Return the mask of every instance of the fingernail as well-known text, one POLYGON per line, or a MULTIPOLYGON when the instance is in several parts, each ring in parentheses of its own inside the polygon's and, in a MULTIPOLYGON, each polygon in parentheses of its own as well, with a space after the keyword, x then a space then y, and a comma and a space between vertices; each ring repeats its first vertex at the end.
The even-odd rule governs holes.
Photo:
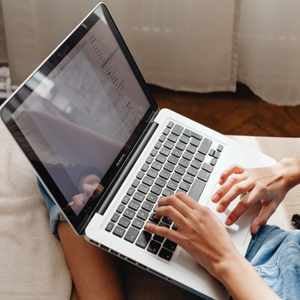
POLYGON ((223 212, 224 208, 222 205, 219 205, 217 208, 218 213, 219 212, 223 212))
POLYGON ((219 195, 218 194, 214 194, 212 198, 212 199, 213 202, 217 202, 219 199, 219 195))
POLYGON ((233 225, 232 224, 232 220, 228 218, 225 223, 227 226, 233 225))

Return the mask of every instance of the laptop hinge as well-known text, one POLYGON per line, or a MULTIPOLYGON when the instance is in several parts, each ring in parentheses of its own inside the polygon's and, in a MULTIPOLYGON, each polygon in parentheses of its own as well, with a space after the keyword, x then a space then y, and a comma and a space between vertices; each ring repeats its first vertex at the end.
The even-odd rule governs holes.
POLYGON ((96 211, 97 212, 103 215, 106 211, 120 187, 123 184, 124 180, 130 171, 149 141, 153 135, 158 126, 158 124, 153 121, 157 115, 158 111, 156 111, 150 116, 149 121, 150 121, 140 138, 137 142, 131 153, 132 153, 123 164, 124 168, 120 168, 120 172, 116 176, 117 179, 107 188, 107 192, 102 195, 101 199, 105 199, 104 202, 100 200, 99 203, 89 215, 82 225, 79 231, 80 234, 83 234, 86 227, 89 223, 91 219, 94 215, 96 211))

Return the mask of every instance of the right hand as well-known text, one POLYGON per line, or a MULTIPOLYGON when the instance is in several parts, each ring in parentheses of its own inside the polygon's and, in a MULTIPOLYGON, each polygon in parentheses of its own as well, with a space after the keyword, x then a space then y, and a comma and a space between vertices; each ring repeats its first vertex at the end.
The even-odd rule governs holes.
POLYGON ((221 186, 213 196, 212 201, 218 204, 217 208, 218 212, 224 212, 233 200, 239 196, 247 194, 247 196, 242 198, 227 218, 226 225, 231 225, 235 222, 251 207, 257 204, 260 204, 260 210, 258 214, 254 219, 251 225, 251 231, 254 235, 258 231, 261 226, 266 224, 268 220, 275 211, 286 195, 289 190, 293 185, 291 184, 293 177, 299 175, 296 162, 291 160, 284 160, 270 167, 246 169, 236 166, 233 167, 227 170, 222 174, 219 182, 221 186))

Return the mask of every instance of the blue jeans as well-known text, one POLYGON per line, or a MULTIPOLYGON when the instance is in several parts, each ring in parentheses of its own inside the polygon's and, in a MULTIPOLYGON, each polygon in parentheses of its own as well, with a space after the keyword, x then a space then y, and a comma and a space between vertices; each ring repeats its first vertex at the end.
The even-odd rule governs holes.
MULTIPOLYGON (((277 227, 267 225, 262 228, 252 239, 247 250, 246 257, 266 283, 276 292, 281 299, 288 300, 296 300, 300 299, 300 230, 289 231, 285 231, 277 227)), ((51 199, 47 193, 39 183, 40 189, 44 200, 49 211, 50 223, 50 227, 53 233, 57 234, 57 226, 59 218, 59 209, 51 199)))

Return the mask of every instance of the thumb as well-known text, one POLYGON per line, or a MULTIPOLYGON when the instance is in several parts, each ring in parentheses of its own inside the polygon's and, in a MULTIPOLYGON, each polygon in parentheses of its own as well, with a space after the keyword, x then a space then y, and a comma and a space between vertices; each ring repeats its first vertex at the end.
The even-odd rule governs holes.
POLYGON ((270 206, 262 206, 260 211, 257 217, 255 217, 251 225, 251 232, 252 234, 256 234, 261 227, 266 224, 272 213, 273 212, 270 206))

